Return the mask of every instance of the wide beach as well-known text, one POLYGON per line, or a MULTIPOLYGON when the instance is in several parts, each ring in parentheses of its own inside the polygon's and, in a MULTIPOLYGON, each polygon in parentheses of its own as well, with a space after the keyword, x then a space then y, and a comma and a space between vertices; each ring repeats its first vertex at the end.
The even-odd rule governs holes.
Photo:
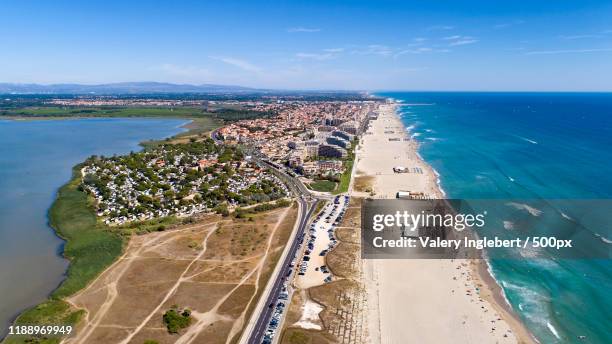
MULTIPOLYGON (((488 273, 484 262, 471 260, 364 260, 364 277, 368 298, 368 330, 371 343, 404 343, 409 340, 425 343, 530 343, 535 341, 515 316, 504 300, 496 283, 488 273)), ((397 191, 421 192, 427 197, 435 198, 444 197, 434 170, 420 158, 417 152, 418 144, 410 139, 405 128, 396 113, 396 104, 390 103, 382 106, 377 119, 372 121, 368 132, 363 135, 356 157, 355 177, 370 177, 373 198, 394 198, 397 191), (395 166, 409 167, 409 173, 393 173, 395 166)), ((362 192, 352 191, 352 196, 367 197, 371 195, 362 192)))

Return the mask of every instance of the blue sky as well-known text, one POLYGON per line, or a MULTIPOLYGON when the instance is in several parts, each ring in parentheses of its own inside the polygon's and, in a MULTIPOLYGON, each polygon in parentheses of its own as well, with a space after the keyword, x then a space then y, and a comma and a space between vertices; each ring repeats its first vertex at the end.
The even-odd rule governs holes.
POLYGON ((102 1, 5 1, 0 2, 0 82, 74 83, 102 83, 128 81, 161 81, 165 82, 233 84, 256 87, 302 89, 489 90, 587 91, 591 90, 612 91, 612 2, 608 1, 420 1, 310 1, 274 2, 243 1, 102 1))

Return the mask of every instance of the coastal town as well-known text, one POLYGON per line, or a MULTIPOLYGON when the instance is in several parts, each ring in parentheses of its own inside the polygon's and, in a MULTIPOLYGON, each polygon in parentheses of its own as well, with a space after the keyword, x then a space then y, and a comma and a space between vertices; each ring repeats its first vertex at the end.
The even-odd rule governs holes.
POLYGON ((352 166, 353 151, 358 135, 364 131, 370 119, 376 118, 376 111, 379 101, 366 100, 362 101, 313 101, 239 102, 239 107, 257 113, 277 115, 237 121, 225 125, 212 134, 216 140, 209 138, 178 144, 164 144, 156 148, 123 156, 105 157, 92 156, 82 166, 82 188, 93 196, 97 215, 108 225, 122 225, 129 222, 142 221, 169 216, 185 217, 208 212, 226 213, 231 209, 272 201, 289 196, 287 186, 268 170, 244 153, 245 149, 254 150, 272 164, 283 167, 295 176, 302 176, 302 180, 314 191, 334 191, 330 190, 317 190, 317 180, 330 181, 336 190, 343 173, 349 173, 352 166))
POLYGON ((289 195, 286 186, 273 175, 244 156, 240 150, 233 146, 219 146, 214 144, 210 138, 200 142, 191 142, 183 144, 167 144, 155 149, 123 156, 107 158, 103 157, 92 157, 87 160, 82 168, 83 186, 95 199, 97 215, 103 218, 106 224, 120 225, 131 221, 140 221, 172 215, 183 217, 202 212, 218 211, 222 213, 227 211, 227 205, 232 208, 276 200, 289 195))
MULTIPOLYGON (((232 325, 219 331, 212 342, 237 342, 293 343, 295 338, 315 339, 325 335, 323 342, 360 343, 378 342, 401 315, 393 310, 400 301, 375 297, 380 294, 395 295, 398 291, 379 282, 398 278, 404 285, 414 284, 442 303, 465 309, 471 316, 452 329, 463 339, 480 332, 479 340, 507 343, 530 338, 505 310, 483 295, 493 295, 477 273, 465 263, 448 261, 432 262, 428 269, 421 269, 425 263, 416 260, 400 265, 359 259, 360 205, 364 198, 424 198, 443 197, 435 172, 417 153, 418 146, 398 114, 398 102, 368 96, 359 100, 311 100, 276 99, 204 101, 198 104, 162 103, 165 114, 189 109, 190 119, 232 113, 213 129, 157 141, 138 152, 109 157, 92 156, 79 165, 78 190, 88 194, 95 215, 109 232, 142 234, 131 239, 127 254, 143 261, 139 266, 120 260, 93 285, 68 300, 99 318, 124 314, 124 306, 133 302, 128 293, 115 294, 113 285, 131 286, 132 278, 122 276, 125 269, 130 277, 145 266, 154 269, 139 279, 156 283, 163 276, 177 285, 159 286, 167 296, 161 302, 151 295, 138 293, 138 308, 147 309, 149 317, 138 317, 127 326, 122 344, 137 338, 141 342, 178 342, 207 334, 205 328, 232 325), (228 317, 217 311, 234 292, 229 289, 217 295, 214 288, 223 281, 233 288, 262 288, 261 297, 250 289, 249 300, 236 301, 236 313, 228 317), (427 286, 427 276, 449 281, 453 289, 466 288, 465 297, 444 294, 442 288, 427 286), (108 308, 89 305, 99 289, 111 297, 108 308), (219 302, 214 308, 198 299, 202 291, 219 302), (261 275, 266 268, 274 273, 252 282, 252 274, 261 275), (168 218, 172 231, 160 223, 168 218), (195 290, 191 280, 202 279, 195 290), (157 258, 144 256, 154 251, 157 258), (164 272, 164 264, 173 267, 164 272), (209 269, 199 264, 213 264, 209 269), (185 257, 192 262, 185 266, 185 257)), ((115 331, 99 323, 90 322, 66 343, 98 342, 115 331)), ((100 106, 134 106, 134 112, 149 101, 127 100, 111 105, 112 100, 94 97, 53 104, 61 106, 100 106)), ((418 313, 433 315, 426 301, 401 305, 412 318, 418 313)), ((455 324, 456 314, 448 314, 443 321, 455 324)), ((428 331, 431 342, 440 338, 434 331, 428 331)), ((393 338, 407 337, 404 329, 393 338)))
POLYGON ((612 267, 612 0, 605 1, 115 1, 33 1, 0 1, 2 44, 0 77, 0 344, 612 344, 612 267))
POLYGON ((327 180, 333 183, 340 181, 340 176, 352 168, 353 152, 359 136, 366 129, 368 121, 376 118, 376 109, 381 101, 374 100, 345 102, 338 101, 318 102, 279 102, 254 105, 253 110, 261 112, 270 112, 278 114, 271 118, 259 118, 232 123, 218 130, 217 135, 227 143, 250 145, 255 148, 272 162, 281 166, 288 166, 297 174, 306 177, 305 182, 316 191, 346 191, 347 184, 343 189, 316 190, 317 180, 327 180))

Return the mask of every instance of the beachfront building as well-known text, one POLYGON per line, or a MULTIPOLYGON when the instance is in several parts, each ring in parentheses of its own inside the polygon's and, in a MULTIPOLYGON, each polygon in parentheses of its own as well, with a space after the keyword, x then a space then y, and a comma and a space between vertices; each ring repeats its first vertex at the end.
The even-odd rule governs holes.
POLYGON ((348 133, 340 130, 335 130, 331 133, 332 135, 333 136, 338 137, 350 142, 353 141, 354 137, 354 135, 348 133))
POLYGON ((350 149, 350 142, 339 137, 334 136, 330 136, 326 138, 325 142, 330 145, 334 145, 345 149, 350 149))
POLYGON ((359 130, 359 126, 356 121, 352 120, 351 120, 341 124, 338 128, 343 131, 350 134, 355 135, 357 135, 359 130))
POLYGON ((343 167, 342 161, 338 160, 319 160, 317 162, 319 173, 326 174, 330 173, 333 174, 341 173, 342 171, 342 165, 343 167))
POLYGON ((337 146, 325 144, 320 144, 319 147, 318 151, 318 155, 322 157, 341 158, 345 158, 348 154, 346 149, 337 146))

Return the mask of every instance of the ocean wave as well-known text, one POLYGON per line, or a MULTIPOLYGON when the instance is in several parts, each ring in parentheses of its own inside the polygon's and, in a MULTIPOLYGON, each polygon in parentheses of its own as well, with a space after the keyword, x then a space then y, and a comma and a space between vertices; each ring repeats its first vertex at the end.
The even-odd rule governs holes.
POLYGON ((500 283, 503 289, 516 295, 521 301, 519 304, 521 305, 520 310, 523 315, 530 320, 541 325, 545 325, 548 321, 547 319, 549 315, 547 311, 547 305, 550 301, 550 298, 541 293, 539 293, 531 286, 524 286, 509 282, 503 279, 500 283))
POLYGON ((405 128, 406 130, 406 131, 410 132, 411 131, 415 128, 415 125, 413 124, 405 128))
POLYGON ((516 135, 518 136, 515 137, 517 137, 524 141, 528 142, 532 144, 538 144, 538 142, 534 140, 524 137, 516 135))
POLYGON ((433 133, 436 132, 432 129, 424 129, 424 131, 429 133, 433 133))
POLYGON ((607 238, 603 236, 598 233, 595 233, 593 234, 597 237, 603 242, 607 244, 612 244, 612 240, 608 239, 607 238))
POLYGON ((572 218, 563 212, 560 212, 561 216, 568 220, 573 221, 575 221, 572 218))
POLYGON ((515 180, 515 179, 509 176, 508 175, 508 179, 512 182, 516 181, 515 180))
POLYGON ((417 132, 413 133, 410 137, 412 139, 417 138, 415 137, 421 136, 421 133, 417 132))
POLYGON ((441 184, 440 173, 438 173, 438 171, 432 167, 432 169, 434 173, 436 176, 436 182, 437 186, 441 193, 442 193, 443 197, 446 197, 447 195, 447 194, 443 188, 442 188, 441 184))
POLYGON ((441 138, 432 137, 428 137, 424 139, 432 141, 436 142, 434 141, 439 141, 440 139, 441 138))
POLYGON ((503 225, 506 230, 510 230, 514 229, 514 223, 511 221, 509 221, 505 220, 504 222, 503 220, 503 225))
MULTIPOLYGON (((485 263, 487 267, 487 270, 489 274, 497 284, 500 288, 500 293, 503 298, 508 306, 511 308, 513 308, 511 303, 506 294, 505 290, 495 274, 491 264, 488 258, 485 258, 485 263)), ((486 257, 486 253, 485 251, 485 255, 486 257)), ((520 304, 519 307, 520 309, 520 304)))
POLYGON ((541 253, 540 249, 531 247, 525 248, 519 248, 518 251, 521 257, 529 259, 540 258, 541 258, 541 253))
POLYGON ((510 203, 506 203, 506 205, 511 206, 519 210, 524 210, 528 212, 533 216, 540 216, 542 213, 542 211, 536 208, 530 206, 526 204, 513 202, 508 202, 510 203))
POLYGON ((551 333, 558 339, 562 339, 561 338, 558 333, 554 326, 549 322, 546 323, 546 324, 551 333))

